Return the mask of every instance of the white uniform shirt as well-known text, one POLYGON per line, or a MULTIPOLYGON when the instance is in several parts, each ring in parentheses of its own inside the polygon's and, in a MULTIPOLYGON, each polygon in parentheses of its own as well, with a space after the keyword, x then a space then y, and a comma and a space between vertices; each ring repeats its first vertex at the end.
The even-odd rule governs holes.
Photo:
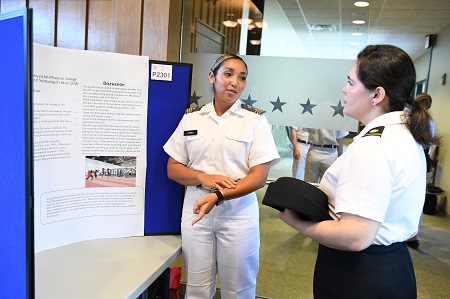
POLYGON ((174 159, 191 169, 209 174, 219 174, 228 176, 234 179, 240 179, 247 175, 251 167, 268 162, 274 163, 280 159, 269 125, 265 116, 247 110, 241 107, 241 101, 237 100, 222 117, 217 116, 212 103, 208 103, 198 111, 185 114, 173 134, 164 146, 165 152, 174 159))
POLYGON ((343 154, 325 173, 319 186, 328 196, 331 210, 338 214, 344 212, 356 215, 379 222, 381 225, 373 244, 380 245, 388 245, 405 240, 416 234, 423 207, 425 195, 425 188, 426 164, 422 146, 417 143, 409 131, 402 123, 404 111, 388 113, 378 117, 369 123, 354 140, 343 154), (380 126, 385 126, 381 136, 364 136, 368 131, 380 126))

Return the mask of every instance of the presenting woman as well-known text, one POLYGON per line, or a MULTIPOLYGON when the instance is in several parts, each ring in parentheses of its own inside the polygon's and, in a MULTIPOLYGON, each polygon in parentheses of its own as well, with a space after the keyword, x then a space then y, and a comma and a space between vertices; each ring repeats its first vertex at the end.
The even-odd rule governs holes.
POLYGON ((169 156, 167 168, 169 178, 187 187, 183 207, 181 228, 182 236, 182 249, 187 279, 186 292, 187 298, 213 298, 216 288, 216 276, 220 278, 221 298, 255 298, 256 278, 259 267, 259 211, 255 191, 265 185, 271 162, 278 160, 279 156, 271 133, 271 129, 262 111, 241 103, 239 97, 244 89, 248 72, 246 63, 238 55, 220 55, 214 62, 209 73, 209 80, 212 86, 214 96, 212 101, 204 106, 192 109, 188 109, 175 131, 163 148, 169 156))
POLYGON ((393 298, 416 298, 416 282, 412 261, 405 241, 416 234, 424 202, 426 165, 423 147, 436 143, 429 126, 430 117, 425 107, 417 102, 412 102, 411 94, 415 85, 415 67, 410 57, 401 49, 388 45, 369 45, 361 51, 348 75, 348 81, 344 88, 344 114, 361 121, 365 126, 341 157, 328 169, 319 186, 328 195, 330 208, 340 216, 339 220, 316 222, 302 221, 290 209, 280 213, 280 218, 285 222, 306 236, 316 240, 319 244, 313 283, 314 298, 393 298), (407 102, 413 104, 409 112, 403 111, 407 102))

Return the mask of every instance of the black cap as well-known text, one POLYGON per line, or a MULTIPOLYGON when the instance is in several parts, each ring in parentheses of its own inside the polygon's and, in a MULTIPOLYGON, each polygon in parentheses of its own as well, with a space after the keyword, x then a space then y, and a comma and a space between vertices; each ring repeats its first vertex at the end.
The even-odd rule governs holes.
POLYGON ((297 212, 303 219, 315 221, 334 220, 329 214, 328 203, 328 196, 321 190, 317 187, 304 181, 291 177, 282 177, 273 182, 269 183, 261 204, 271 207, 280 211, 284 211, 286 208, 297 212))

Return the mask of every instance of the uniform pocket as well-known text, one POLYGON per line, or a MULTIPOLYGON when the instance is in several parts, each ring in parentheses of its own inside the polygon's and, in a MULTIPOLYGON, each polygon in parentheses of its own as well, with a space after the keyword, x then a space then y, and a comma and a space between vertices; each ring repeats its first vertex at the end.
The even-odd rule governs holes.
POLYGON ((251 144, 253 140, 253 135, 251 131, 245 130, 238 130, 232 131, 227 133, 226 137, 225 152, 226 157, 230 159, 237 160, 247 160, 251 144))

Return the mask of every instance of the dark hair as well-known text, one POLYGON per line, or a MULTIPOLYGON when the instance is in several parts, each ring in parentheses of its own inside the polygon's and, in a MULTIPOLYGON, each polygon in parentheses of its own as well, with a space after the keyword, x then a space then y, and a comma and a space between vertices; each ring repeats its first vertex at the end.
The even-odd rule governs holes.
POLYGON ((223 54, 216 58, 211 67, 211 70, 216 77, 218 70, 224 62, 230 59, 236 59, 241 60, 244 64, 247 71, 248 73, 248 69, 247 65, 244 60, 240 57, 234 54, 223 54))
POLYGON ((417 102, 421 104, 427 109, 429 109, 430 108, 432 103, 432 99, 430 95, 426 93, 420 93, 422 94, 418 94, 414 99, 414 102, 417 102))
POLYGON ((415 98, 411 106, 409 113, 409 120, 408 125, 411 131, 422 132, 420 136, 421 143, 424 147, 428 147, 434 144, 438 144, 440 137, 434 136, 432 130, 431 126, 432 118, 428 111, 431 106, 432 100, 431 96, 428 94, 418 94, 415 98))
POLYGON ((437 138, 433 137, 430 125, 431 117, 426 108, 422 105, 413 101, 411 95, 415 85, 416 75, 414 63, 408 54, 400 48, 390 45, 368 45, 357 55, 357 77, 367 89, 371 91, 379 87, 383 87, 386 93, 388 104, 384 106, 385 112, 400 111, 404 110, 406 104, 413 104, 406 120, 406 124, 414 138, 422 146, 427 147, 433 144, 437 144, 437 138))

